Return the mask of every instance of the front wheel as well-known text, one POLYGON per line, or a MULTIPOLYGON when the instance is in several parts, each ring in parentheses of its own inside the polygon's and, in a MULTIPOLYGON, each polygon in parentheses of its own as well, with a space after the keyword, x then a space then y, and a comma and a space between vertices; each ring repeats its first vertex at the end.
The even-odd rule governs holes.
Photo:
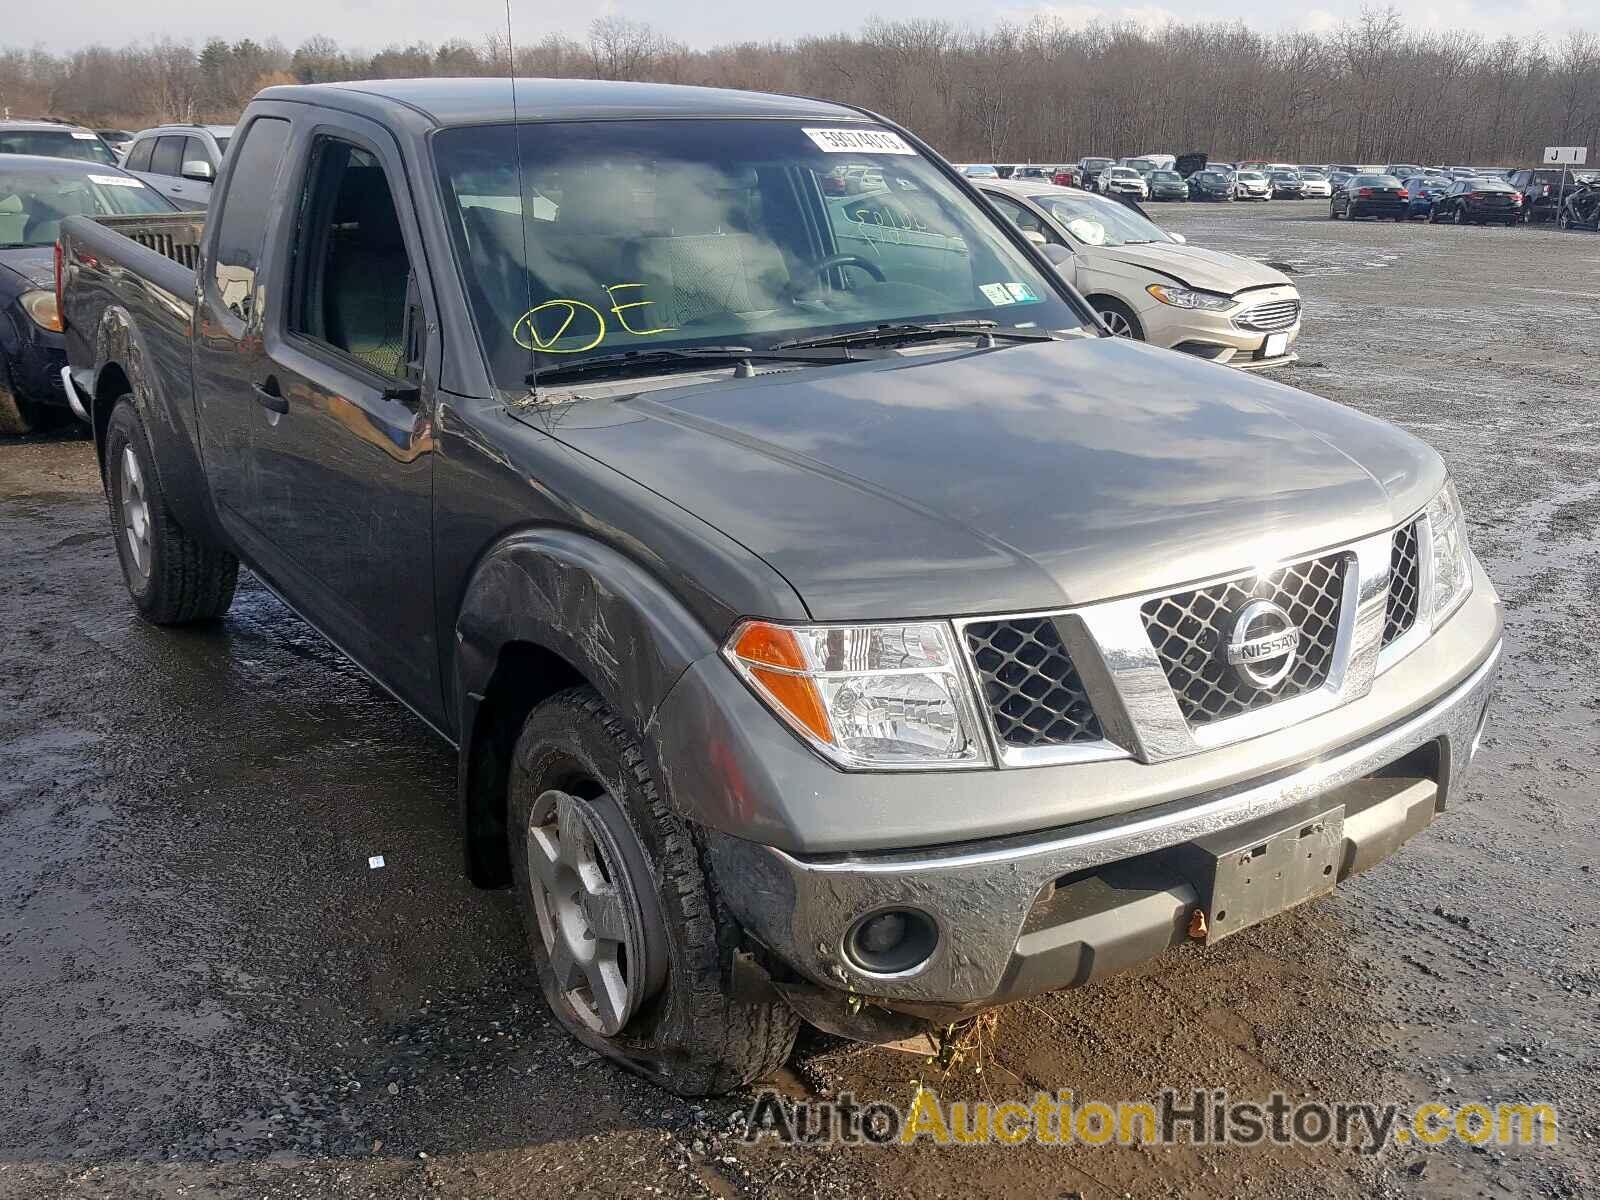
POLYGON ((1145 337, 1142 327, 1137 317, 1131 309, 1118 300, 1106 297, 1095 297, 1091 303, 1113 336, 1143 341, 1145 337))
POLYGON ((693 834, 655 780, 634 733, 594 689, 584 686, 559 693, 537 706, 526 719, 515 750, 508 788, 509 848, 530 951, 546 1002, 562 1026, 579 1041, 674 1093, 693 1096, 715 1094, 746 1085, 784 1065, 798 1033, 799 1020, 777 994, 734 981, 739 929, 720 901, 700 859, 693 834))
POLYGON ((233 554, 189 534, 170 511, 143 423, 130 398, 125 396, 114 409, 105 436, 105 482, 114 537, 127 589, 142 616, 156 625, 180 625, 218 618, 229 609, 237 586, 238 560, 233 554))
POLYGON ((4 362, 0 360, 0 435, 19 436, 32 432, 42 424, 41 414, 35 406, 17 396, 10 386, 4 362))

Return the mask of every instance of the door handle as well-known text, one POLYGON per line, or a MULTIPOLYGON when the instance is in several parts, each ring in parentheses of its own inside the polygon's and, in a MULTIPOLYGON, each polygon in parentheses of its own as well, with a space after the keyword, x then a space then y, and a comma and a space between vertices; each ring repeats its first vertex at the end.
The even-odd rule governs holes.
POLYGON ((287 399, 280 394, 275 378, 269 377, 264 383, 256 384, 252 388, 256 402, 269 411, 278 414, 287 414, 289 410, 287 399))

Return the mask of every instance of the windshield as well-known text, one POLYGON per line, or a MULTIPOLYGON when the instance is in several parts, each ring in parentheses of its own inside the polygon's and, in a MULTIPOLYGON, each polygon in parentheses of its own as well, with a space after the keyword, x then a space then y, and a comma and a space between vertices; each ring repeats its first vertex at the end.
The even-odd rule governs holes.
POLYGON ((1078 327, 1082 320, 1020 249, 932 163, 893 133, 860 127, 833 129, 773 120, 618 120, 456 128, 440 132, 433 143, 449 221, 484 348, 501 385, 520 390, 531 372, 618 352, 736 344, 762 350, 786 341, 895 323, 988 320, 1006 327, 1052 330, 1078 327), (839 170, 861 182, 859 190, 835 191, 839 170))
POLYGON ((1182 182, 1182 176, 1173 171, 1163 170, 1153 171, 1150 177, 1152 181, 1159 182, 1182 182))
POLYGON ((1328 177, 1325 173, 1318 171, 1308 170, 1300 173, 1303 180, 1310 181, 1325 181, 1328 177))
POLYGON ((67 215, 142 215, 173 212, 175 206, 133 177, 115 173, 95 174, 69 168, 58 173, 51 170, 6 171, 0 159, 0 247, 47 246, 56 242, 61 220, 67 215))
POLYGON ((95 135, 86 131, 58 130, 0 130, 0 154, 22 154, 71 159, 115 165, 115 157, 108 147, 95 135))
POLYGON ((1239 180, 1253 182, 1264 181, 1264 176, 1257 172, 1251 171, 1239 171, 1236 176, 1239 180))
POLYGON ((1088 246, 1115 246, 1156 242, 1166 243, 1171 240, 1163 230, 1125 205, 1079 193, 1062 191, 1033 195, 1032 201, 1046 210, 1063 226, 1074 239, 1088 246))

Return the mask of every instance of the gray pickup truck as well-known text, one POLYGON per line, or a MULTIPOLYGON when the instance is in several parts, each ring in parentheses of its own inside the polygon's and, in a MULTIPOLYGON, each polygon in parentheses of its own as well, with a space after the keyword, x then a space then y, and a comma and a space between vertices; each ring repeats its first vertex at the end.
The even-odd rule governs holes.
POLYGON ((459 750, 459 800, 469 874, 521 897, 532 960, 550 1009, 579 1040, 682 1094, 739 1087, 783 1062, 801 1021, 877 1042, 906 1041, 1019 997, 1085 983, 1184 943, 1210 943, 1316 895, 1390 854, 1457 794, 1483 728, 1501 650, 1501 603, 1467 545, 1465 519, 1438 455, 1389 425, 1294 389, 1109 335, 1051 262, 927 145, 881 118, 834 103, 726 91, 575 81, 419 80, 267 89, 246 110, 206 217, 67 219, 59 248, 69 385, 92 418, 121 564, 135 606, 158 625, 220 618, 229 608, 240 563, 459 750))

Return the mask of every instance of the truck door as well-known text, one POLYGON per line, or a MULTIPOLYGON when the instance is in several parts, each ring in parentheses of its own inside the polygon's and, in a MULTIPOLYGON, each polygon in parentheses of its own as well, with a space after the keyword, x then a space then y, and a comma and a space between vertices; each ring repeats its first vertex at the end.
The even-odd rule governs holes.
POLYGON ((293 187, 271 263, 283 285, 267 303, 264 355, 252 385, 257 398, 248 518, 262 536, 261 563, 325 633, 412 706, 434 720, 441 711, 432 570, 432 397, 421 376, 433 301, 403 166, 393 139, 384 129, 359 117, 325 111, 299 130, 291 151, 293 187))
POLYGON ((261 270, 268 220, 282 202, 279 176, 292 128, 288 119, 259 115, 241 132, 227 187, 218 196, 222 208, 210 212, 209 256, 201 264, 193 362, 198 425, 204 465, 220 518, 231 535, 251 554, 258 539, 246 518, 251 436, 265 414, 251 385, 263 376, 262 300, 268 293, 269 273, 261 270))

